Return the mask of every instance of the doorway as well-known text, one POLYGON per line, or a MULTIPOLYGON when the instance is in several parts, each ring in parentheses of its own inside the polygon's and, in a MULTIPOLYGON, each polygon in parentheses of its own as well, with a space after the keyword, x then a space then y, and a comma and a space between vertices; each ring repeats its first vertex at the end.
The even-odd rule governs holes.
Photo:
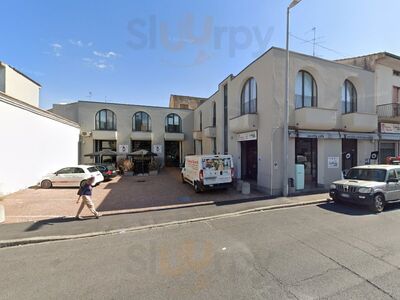
POLYGON ((318 184, 318 173, 317 175, 318 167, 318 157, 317 153, 318 141, 317 139, 303 138, 296 138, 295 146, 296 160, 296 164, 304 164, 304 188, 309 189, 316 188, 318 184))
POLYGON ((357 140, 355 139, 342 139, 342 170, 348 170, 353 167, 357 166, 358 157, 357 156, 358 149, 357 144, 357 140))
POLYGON ((176 141, 165 141, 165 166, 168 167, 179 167, 180 163, 180 142, 176 141))
POLYGON ((257 140, 253 140, 251 141, 247 141, 241 142, 241 178, 245 180, 257 181, 258 165, 257 140))

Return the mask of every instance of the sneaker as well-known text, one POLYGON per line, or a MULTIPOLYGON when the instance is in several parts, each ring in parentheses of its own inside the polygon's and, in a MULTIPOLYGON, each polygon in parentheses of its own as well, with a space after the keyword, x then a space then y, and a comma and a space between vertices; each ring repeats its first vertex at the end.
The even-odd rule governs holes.
POLYGON ((80 216, 76 216, 75 219, 78 220, 82 220, 85 219, 80 216))

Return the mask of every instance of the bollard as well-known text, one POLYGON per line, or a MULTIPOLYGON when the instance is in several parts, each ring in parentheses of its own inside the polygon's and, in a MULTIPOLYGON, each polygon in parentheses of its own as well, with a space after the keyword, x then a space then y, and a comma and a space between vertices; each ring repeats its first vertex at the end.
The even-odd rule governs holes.
POLYGON ((238 180, 236 184, 236 190, 237 192, 241 192, 242 188, 243 181, 242 180, 238 180))
POLYGON ((4 206, 0 204, 0 223, 4 222, 5 220, 5 211, 4 206))
POLYGON ((245 195, 249 195, 250 193, 250 183, 248 182, 243 182, 242 185, 242 194, 245 195))

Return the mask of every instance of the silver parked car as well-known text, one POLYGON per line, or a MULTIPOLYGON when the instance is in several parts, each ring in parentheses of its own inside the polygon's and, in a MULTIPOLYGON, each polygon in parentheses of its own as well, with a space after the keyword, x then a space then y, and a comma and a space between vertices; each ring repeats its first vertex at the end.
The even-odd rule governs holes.
POLYGON ((75 186, 77 187, 82 186, 86 183, 87 179, 93 176, 95 179, 93 186, 105 180, 100 171, 94 166, 82 165, 77 166, 63 168, 53 173, 48 174, 42 178, 40 182, 40 186, 47 189, 53 187, 71 187, 75 186))
POLYGON ((386 204, 389 203, 400 202, 400 165, 367 165, 351 168, 346 174, 344 179, 333 182, 330 188, 330 197, 336 202, 349 202, 357 204, 369 206, 372 211, 377 213, 382 212, 386 204))

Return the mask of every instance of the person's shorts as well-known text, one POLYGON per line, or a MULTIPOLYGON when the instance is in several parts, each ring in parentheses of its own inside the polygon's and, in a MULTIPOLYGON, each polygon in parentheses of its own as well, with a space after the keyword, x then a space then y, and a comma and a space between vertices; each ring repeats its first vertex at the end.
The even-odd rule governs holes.
POLYGON ((82 198, 83 196, 83 200, 88 207, 94 207, 94 205, 92 201, 90 196, 83 195, 82 198))

